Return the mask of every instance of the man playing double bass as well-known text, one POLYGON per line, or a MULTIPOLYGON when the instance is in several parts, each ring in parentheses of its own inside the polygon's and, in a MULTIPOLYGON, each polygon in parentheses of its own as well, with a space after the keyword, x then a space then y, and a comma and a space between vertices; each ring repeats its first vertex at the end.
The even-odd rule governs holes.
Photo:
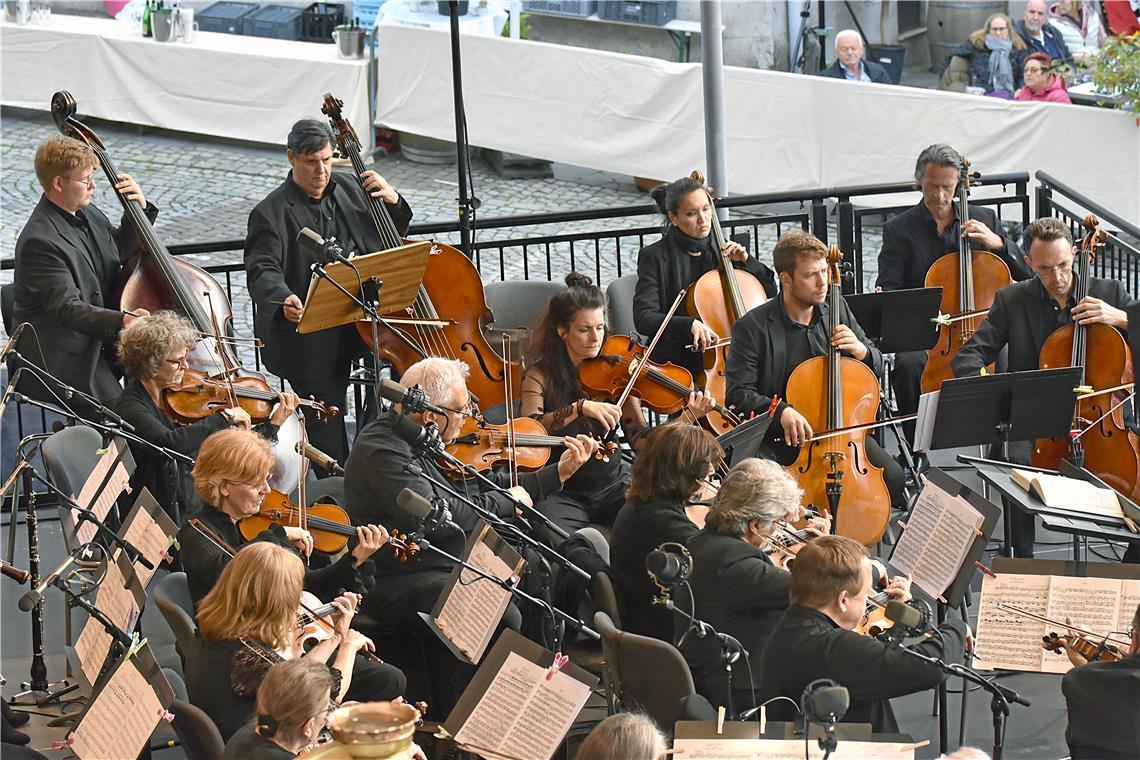
MULTIPOLYGON (((1023 236, 1029 254, 1024 260, 1038 277, 1000 289, 985 319, 970 340, 955 356, 952 365, 955 377, 976 375, 1008 345, 1008 371, 1013 372, 1038 369, 1042 346, 1055 329, 1074 322, 1084 325, 1103 323, 1123 331, 1128 329, 1127 307, 1133 302, 1119 281, 1090 277, 1089 296, 1077 303, 1075 297, 1078 284, 1073 268, 1075 256, 1072 236, 1066 224, 1059 219, 1046 217, 1035 221, 1026 227, 1023 236)), ((1006 511, 1010 518, 1014 556, 1032 558, 1035 528, 1033 515, 1012 507, 1006 511)), ((1009 443, 1010 461, 1025 464, 1030 461, 1032 441, 1018 441, 1009 443)))
MULTIPOLYGON (((968 221, 962 226, 955 201, 960 179, 966 172, 965 161, 955 149, 946 144, 932 144, 922 151, 916 160, 915 177, 923 198, 914 206, 888 220, 883 228, 883 243, 878 259, 877 288, 884 291, 922 288, 931 265, 941 256, 958 250, 960 234, 966 234, 974 248, 992 252, 1006 263, 1014 280, 1026 280, 1031 274, 1022 262, 1022 251, 1012 239, 1001 234, 1000 220, 991 208, 968 204, 968 221)), ((900 415, 917 412, 921 378, 928 358, 925 350, 896 353, 891 382, 900 415)), ((913 437, 914 422, 909 422, 904 425, 909 437, 913 437)))
MULTIPOLYGON (((353 324, 302 335, 295 330, 303 314, 315 256, 297 241, 299 231, 306 226, 325 239, 335 238, 346 253, 366 254, 384 249, 379 233, 369 216, 365 192, 384 201, 401 236, 405 232, 413 214, 408 204, 384 179, 370 169, 357 178, 332 173, 333 135, 326 123, 311 118, 295 122, 287 140, 287 157, 292 168, 285 180, 253 209, 249 217, 244 259, 249 290, 256 306, 255 333, 266 344, 261 352, 268 370, 288 380, 299 397, 311 397, 342 408, 344 404, 351 362, 364 349, 353 324)), ((344 462, 349 449, 342 415, 322 423, 309 418, 309 438, 313 446, 344 462)))
MULTIPOLYGON (((743 415, 766 412, 773 397, 786 398, 788 378, 796 367, 805 360, 827 354, 829 346, 835 346, 844 354, 864 363, 880 376, 883 365, 882 354, 872 346, 843 301, 840 325, 832 336, 827 334, 829 311, 827 302, 828 278, 827 246, 810 234, 799 230, 784 233, 773 250, 773 263, 780 281, 780 295, 752 310, 734 325, 727 367, 727 401, 743 415)), ((803 415, 782 399, 775 411, 769 439, 761 451, 769 458, 781 458, 780 445, 801 446, 815 433, 803 415)), ((893 506, 902 507, 906 501, 901 467, 872 440, 868 439, 866 451, 871 464, 882 467, 893 506)))

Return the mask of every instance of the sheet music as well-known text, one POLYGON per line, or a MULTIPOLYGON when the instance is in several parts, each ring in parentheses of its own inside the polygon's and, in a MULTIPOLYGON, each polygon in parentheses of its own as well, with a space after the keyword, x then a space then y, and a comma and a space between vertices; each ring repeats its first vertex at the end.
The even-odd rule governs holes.
MULTIPOLYGON (((480 661, 510 601, 510 592, 462 567, 458 582, 453 585, 443 606, 435 620, 436 625, 474 664, 480 661)), ((512 568, 483 541, 474 542, 467 562, 487 574, 505 580, 513 576, 512 568)))
POLYGON ((547 670, 511 651, 491 684, 455 737, 457 743, 480 748, 527 760, 550 760, 590 694, 589 686, 562 672, 557 672, 551 680, 546 680, 547 670))
POLYGON ((915 452, 928 452, 932 440, 940 390, 922 394, 919 400, 913 445, 915 452))
MULTIPOLYGON (((687 738, 675 739, 674 748, 680 758, 687 760, 802 760, 806 757, 812 760, 822 760, 825 754, 814 739, 808 742, 805 755, 805 743, 801 740, 698 738, 687 738)), ((836 750, 829 756, 841 760, 913 760, 915 751, 909 744, 882 742, 867 742, 839 740, 836 750)))
POLYGON ((984 524, 984 517, 961 495, 952 495, 929 481, 919 495, 891 559, 892 564, 903 573, 911 577, 912 582, 933 598, 941 597, 954 581, 974 541, 977 531, 984 524))
POLYGON ((1042 648, 1042 637, 1046 633, 1044 623, 998 608, 999 603, 1009 604, 1037 615, 1046 615, 1048 607, 1050 576, 1003 573, 995 579, 988 575, 983 577, 977 627, 975 651, 977 656, 975 667, 979 669, 997 668, 1037 672, 1041 670, 1045 655, 1051 654, 1042 648))
MULTIPOLYGON (((140 612, 134 596, 128 588, 116 561, 108 561, 106 575, 98 590, 94 603, 115 626, 127 633, 132 630, 140 612)), ((89 617, 74 646, 81 668, 89 683, 95 683, 113 641, 112 637, 98 620, 89 617)))
MULTIPOLYGON (((1081 578, 1052 577, 1047 617, 1057 621, 1072 620, 1074 624, 1102 634, 1115 629, 1119 611, 1122 580, 1089 577, 1081 578)), ((1056 654, 1046 652, 1043 671, 1053 673, 1064 673, 1073 667, 1063 651, 1059 650, 1056 654)), ((1052 624, 1043 624, 1046 630, 1044 635, 1051 631, 1063 635, 1068 632, 1052 624)))
POLYGON ((133 659, 127 659, 116 671, 96 696, 92 704, 71 736, 75 740, 70 749, 80 760, 104 760, 108 758, 135 758, 149 740, 151 734, 162 718, 164 707, 152 687, 136 667, 133 659))
POLYGON ((1116 637, 1122 639, 1127 638, 1125 634, 1132 626, 1133 618, 1140 603, 1140 580, 1123 580, 1122 585, 1121 602, 1117 619, 1112 631, 1124 632, 1116 637))
POLYGON ((135 573, 145 589, 160 566, 162 560, 170 546, 177 531, 177 527, 144 487, 124 525, 120 530, 120 536, 140 551, 143 556, 152 563, 153 569, 148 569, 140 562, 134 562, 135 573))
MULTIPOLYGON (((119 496, 127 486, 129 481, 129 472, 119 457, 118 442, 113 440, 98 461, 83 487, 79 496, 72 499, 80 506, 92 510, 101 522, 103 521, 119 496), (105 487, 96 493, 107 477, 108 472, 112 473, 105 487)), ((77 527, 76 536, 80 544, 92 541, 97 533, 97 527, 87 520, 77 527)), ((71 509, 72 518, 78 525, 80 517, 78 510, 71 509)))

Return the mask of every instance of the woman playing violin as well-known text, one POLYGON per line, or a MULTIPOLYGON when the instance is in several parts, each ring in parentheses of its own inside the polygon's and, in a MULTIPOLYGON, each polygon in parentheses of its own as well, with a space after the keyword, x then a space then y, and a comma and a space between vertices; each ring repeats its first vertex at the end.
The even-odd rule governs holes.
MULTIPOLYGON (((267 442, 255 433, 240 428, 215 432, 202 445, 193 472, 194 484, 205 505, 194 517, 226 545, 239 550, 244 542, 238 523, 244 518, 256 514, 270 489, 267 482, 274 461, 267 442)), ((304 575, 305 589, 324 599, 341 588, 363 595, 371 588, 373 571, 368 559, 389 539, 384 528, 374 525, 357 526, 356 543, 349 552, 325 567, 308 570, 304 575)), ((179 530, 180 554, 187 577, 191 596, 196 606, 211 589, 231 558, 192 525, 186 524, 179 530)), ((248 543, 266 542, 293 549, 307 556, 312 552, 312 535, 304 528, 273 523, 248 543)))
MULTIPOLYGON (((644 335, 655 335, 678 292, 718 266, 712 231, 713 208, 706 188, 694 178, 686 177, 654 187, 651 196, 664 217, 664 234, 660 240, 642 249, 638 255, 637 278, 633 309, 636 329, 644 335)), ((696 377, 703 369, 702 351, 728 335, 718 335, 697 317, 678 315, 672 318, 652 358, 656 362, 670 362, 686 368, 696 377)), ((775 279, 770 269, 749 254, 744 247, 734 241, 725 241, 725 252, 736 267, 755 276, 768 294, 776 293, 775 279)))
POLYGON ((403 692, 406 684, 403 674, 391 665, 364 661, 356 653, 375 649, 370 639, 350 627, 360 597, 348 591, 332 599, 332 635, 304 652, 298 622, 298 609, 305 578, 305 565, 293 552, 268 542, 259 542, 239 552, 222 572, 216 585, 203 600, 196 614, 200 635, 197 649, 187 660, 186 683, 189 700, 209 714, 226 741, 253 716, 257 690, 269 667, 281 660, 303 657, 314 662, 328 662, 338 683, 333 690, 333 698, 369 701, 395 698, 403 692))
MULTIPOLYGON (((166 391, 180 386, 186 373, 188 352, 198 341, 198 334, 188 319, 171 311, 163 311, 134 321, 120 333, 118 357, 130 379, 113 406, 123 419, 133 426, 137 435, 154 444, 194 457, 205 439, 214 432, 231 427, 251 428, 249 413, 236 406, 205 417, 189 425, 178 425, 167 412, 164 397, 166 391)), ((191 506, 196 504, 187 466, 180 466, 172 479, 167 460, 149 449, 137 445, 131 449, 137 465, 132 481, 135 487, 145 486, 174 519, 191 511, 191 506), (182 509, 173 509, 175 496, 182 509)), ((281 393, 277 407, 267 421, 256 428, 266 439, 275 440, 277 429, 296 411, 298 400, 294 393, 281 393)))
MULTIPOLYGON (((587 277, 572 271, 566 278, 567 288, 554 296, 532 332, 533 344, 521 385, 521 414, 539 420, 552 435, 594 434, 604 437, 620 426, 635 452, 641 449, 644 418, 640 401, 632 394, 622 406, 589 398, 579 379, 579 368, 583 361, 598 356, 606 337, 605 294, 587 277)), ((591 523, 610 525, 624 502, 630 469, 619 454, 605 460, 592 459, 564 484, 561 492, 551 494, 542 504, 543 512, 563 529, 572 532, 591 523)), ((695 420, 703 417, 711 407, 711 397, 695 391, 690 397, 687 408, 695 420)))

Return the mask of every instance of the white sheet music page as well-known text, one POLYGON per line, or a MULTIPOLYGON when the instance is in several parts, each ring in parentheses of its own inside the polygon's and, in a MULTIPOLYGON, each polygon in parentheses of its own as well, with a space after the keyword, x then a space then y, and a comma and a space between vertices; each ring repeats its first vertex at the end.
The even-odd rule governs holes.
MULTIPOLYGON (((1118 579, 1110 579, 1090 577, 1074 578, 1059 576, 1051 576, 1050 594, 1046 616, 1056 621, 1072 620, 1075 625, 1102 634, 1115 630, 1118 618, 1123 581, 1118 579)), ((1073 667, 1063 650, 1045 653, 1042 671, 1052 673, 1065 673, 1073 667)), ((1068 632, 1062 627, 1045 623, 1046 633, 1054 632, 1063 636, 1068 632)))
MULTIPOLYGON (((140 612, 134 596, 125 585, 125 580, 116 562, 107 562, 107 572, 100 586, 94 602, 96 606, 117 627, 126 632, 131 632, 140 612)), ((112 643, 112 638, 101 623, 93 618, 88 618, 74 646, 82 671, 90 683, 94 683, 104 662, 112 643)))
MULTIPOLYGON (((452 588, 435 622, 438 628, 475 664, 480 661, 510 601, 511 593, 492 582, 465 568, 461 568, 459 580, 452 588)), ((512 568, 481 540, 475 542, 467 560, 468 564, 490 575, 505 580, 512 576, 512 568)))
POLYGON ((163 706, 153 688, 135 666, 132 658, 120 666, 96 697, 94 702, 72 734, 73 741, 71 751, 82 760, 106 760, 110 758, 137 758, 164 714, 163 706))
POLYGON ((1128 630, 1132 627, 1133 618, 1140 603, 1140 580, 1123 580, 1120 608, 1113 630, 1120 634, 1116 638, 1126 639, 1128 630))
MULTIPOLYGON (((101 456, 78 496, 73 499, 79 506, 92 510, 100 521, 104 520, 120 494, 126 489, 129 481, 129 474, 122 461, 119 461, 119 453, 117 441, 113 440, 101 456), (114 470, 102 491, 96 493, 113 466, 114 470)), ((97 529, 93 523, 84 521, 77 529, 76 534, 79 543, 88 543, 96 537, 97 529)), ((78 524, 80 516, 77 510, 71 509, 72 518, 78 524)))
POLYGON ((591 693, 589 686, 562 672, 555 673, 552 679, 546 680, 547 670, 511 651, 481 699, 455 737, 456 742, 477 751, 481 749, 525 760, 550 760, 591 693))
POLYGON ((135 572, 144 589, 157 571, 173 540, 177 527, 165 512, 153 502, 153 497, 144 500, 144 496, 149 496, 149 492, 144 488, 137 503, 139 507, 133 511, 120 535, 130 544, 139 550, 143 556, 152 563, 153 568, 148 569, 140 562, 134 562, 135 572), (152 507, 156 510, 153 516, 148 507, 152 507))
POLYGON ((1050 576, 1002 573, 996 579, 988 575, 983 577, 980 599, 975 648, 976 655, 975 669, 997 668, 1037 672, 1042 669, 1044 658, 1049 653, 1042 648, 1042 638, 1046 632, 1044 623, 998 607, 999 603, 1012 605, 1020 609, 1042 616, 1047 615, 1050 581, 1050 576))
POLYGON ((921 492, 891 559, 893 565, 911 578, 912 582, 933 598, 937 598, 946 592, 955 579, 979 530, 984 522, 984 517, 963 496, 954 496, 929 481, 921 492))

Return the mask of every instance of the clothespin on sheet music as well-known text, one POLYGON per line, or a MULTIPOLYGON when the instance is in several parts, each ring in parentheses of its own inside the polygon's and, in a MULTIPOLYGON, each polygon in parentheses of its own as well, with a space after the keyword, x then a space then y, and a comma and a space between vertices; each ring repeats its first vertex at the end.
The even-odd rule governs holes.
POLYGON ((90 559, 92 556, 92 551, 89 544, 85 544, 81 553, 81 559, 90 559))
POLYGON ((899 527, 905 530, 907 527, 907 523, 900 519, 896 521, 898 522, 896 523, 900 526, 899 527))
POLYGON ((551 665, 547 670, 545 679, 550 682, 554 677, 565 665, 569 663, 569 658, 561 653, 555 653, 553 661, 551 665))
POLYGON ((148 640, 146 637, 140 638, 139 633, 136 631, 132 633, 131 642, 125 656, 128 659, 134 656, 141 648, 147 644, 148 640))
POLYGON ((166 536, 169 542, 168 546, 172 546, 176 550, 180 550, 180 543, 176 535, 172 536, 166 536))
POLYGON ((724 705, 719 705, 717 712, 717 736, 721 735, 723 732, 723 727, 726 715, 726 710, 724 705))
POLYGON ((975 566, 985 574, 992 578, 996 579, 997 577, 996 573, 986 566, 979 561, 975 561, 975 566))
POLYGON ((62 741, 55 741, 51 742, 50 748, 55 751, 62 750, 73 745, 74 741, 74 736, 70 734, 62 741))
POLYGON ((1134 534, 1140 533, 1140 530, 1132 519, 1126 515, 1123 515, 1123 520, 1130 531, 1134 534))
POLYGON ((175 718, 175 714, 161 707, 157 712, 158 717, 166 721, 171 724, 175 718))
POLYGON ((929 739, 925 739, 917 742, 901 745, 897 748, 899 752, 912 752, 916 750, 927 746, 931 743, 929 739))

